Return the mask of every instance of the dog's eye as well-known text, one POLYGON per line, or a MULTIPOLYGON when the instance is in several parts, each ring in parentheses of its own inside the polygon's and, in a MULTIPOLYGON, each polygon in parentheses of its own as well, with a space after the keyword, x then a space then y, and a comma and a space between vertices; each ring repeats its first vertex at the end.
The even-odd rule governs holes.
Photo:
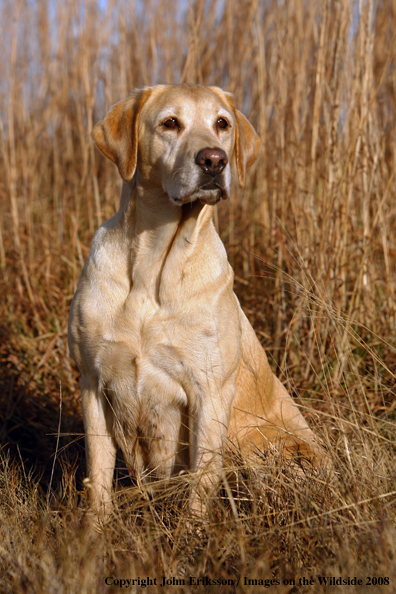
POLYGON ((221 129, 226 129, 228 126, 228 122, 223 118, 219 118, 217 121, 217 127, 221 129))
POLYGON ((176 128, 180 128, 180 125, 177 119, 172 117, 172 118, 167 119, 164 123, 163 121, 163 126, 169 129, 176 128))

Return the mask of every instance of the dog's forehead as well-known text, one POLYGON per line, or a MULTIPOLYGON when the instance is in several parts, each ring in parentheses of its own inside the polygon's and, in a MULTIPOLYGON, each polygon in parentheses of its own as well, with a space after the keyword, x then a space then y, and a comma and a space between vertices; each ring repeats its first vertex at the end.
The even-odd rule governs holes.
POLYGON ((154 87, 147 105, 147 112, 149 116, 155 118, 163 114, 186 116, 200 114, 205 117, 206 116, 216 115, 222 111, 227 111, 231 116, 232 112, 227 97, 221 89, 206 87, 199 85, 189 85, 166 85, 154 87))

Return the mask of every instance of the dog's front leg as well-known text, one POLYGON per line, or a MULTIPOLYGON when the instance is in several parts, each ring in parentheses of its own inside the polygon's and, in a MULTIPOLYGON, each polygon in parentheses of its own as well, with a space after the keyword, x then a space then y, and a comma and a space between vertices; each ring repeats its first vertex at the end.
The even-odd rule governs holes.
POLYGON ((113 413, 103 393, 93 382, 83 375, 82 380, 82 406, 85 434, 88 475, 87 484, 90 490, 90 502, 93 509, 100 514, 107 514, 111 507, 111 492, 117 447, 112 435, 113 421, 112 417, 113 413))
POLYGON ((235 383, 230 380, 222 388, 220 392, 213 385, 203 397, 198 411, 190 416, 190 471, 195 474, 190 502, 190 513, 196 517, 205 517, 205 500, 208 500, 218 486, 222 475, 223 456, 226 443, 231 405, 235 392, 235 383))

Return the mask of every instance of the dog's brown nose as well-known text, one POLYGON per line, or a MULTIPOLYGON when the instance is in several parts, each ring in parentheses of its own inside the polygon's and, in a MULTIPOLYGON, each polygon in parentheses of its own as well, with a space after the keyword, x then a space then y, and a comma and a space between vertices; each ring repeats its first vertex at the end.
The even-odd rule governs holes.
POLYGON ((202 168, 204 172, 214 176, 222 172, 228 163, 228 159, 226 153, 222 149, 214 148, 204 148, 199 151, 197 155, 195 160, 196 164, 202 168))

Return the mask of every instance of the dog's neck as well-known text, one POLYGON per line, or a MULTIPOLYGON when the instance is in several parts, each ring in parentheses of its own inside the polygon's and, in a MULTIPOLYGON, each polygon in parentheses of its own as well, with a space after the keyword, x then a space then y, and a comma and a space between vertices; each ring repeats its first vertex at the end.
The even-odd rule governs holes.
POLYGON ((157 299, 162 271, 166 260, 172 249, 172 259, 177 254, 183 261, 195 246, 198 235, 212 222, 213 206, 204 205, 199 202, 195 202, 181 206, 174 205, 167 194, 161 190, 149 190, 133 182, 123 183, 119 213, 124 231, 132 240, 131 244, 132 252, 131 281, 135 290, 142 290, 145 294, 157 299), (180 245, 186 246, 180 249, 180 245))

